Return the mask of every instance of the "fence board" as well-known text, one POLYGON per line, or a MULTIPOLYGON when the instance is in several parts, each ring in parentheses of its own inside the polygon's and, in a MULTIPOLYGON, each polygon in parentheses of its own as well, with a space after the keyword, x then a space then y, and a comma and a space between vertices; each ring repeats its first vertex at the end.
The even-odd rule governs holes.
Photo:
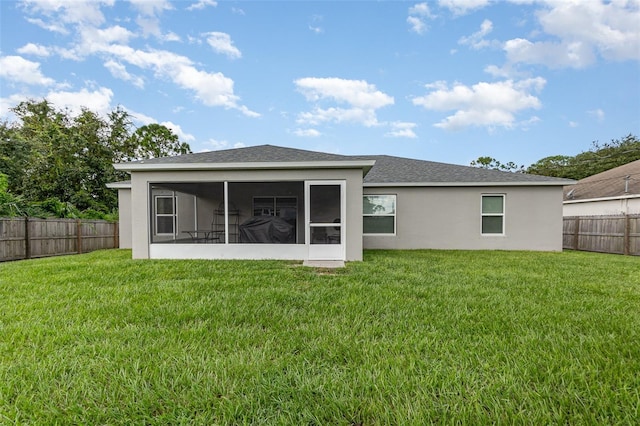
POLYGON ((640 255, 640 215, 618 215, 616 216, 595 216, 565 217, 563 223, 563 247, 567 249, 631 255, 640 255))
POLYGON ((16 260, 30 258, 82 253, 102 249, 118 248, 117 222, 110 222, 99 220, 54 219, 29 218, 0 218, 0 261, 16 260))

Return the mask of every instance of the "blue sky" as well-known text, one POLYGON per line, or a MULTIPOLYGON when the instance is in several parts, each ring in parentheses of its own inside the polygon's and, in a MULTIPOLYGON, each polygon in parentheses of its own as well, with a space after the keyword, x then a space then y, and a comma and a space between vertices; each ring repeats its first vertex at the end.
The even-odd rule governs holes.
POLYGON ((270 144, 345 154, 387 154, 467 165, 481 155, 528 165, 548 155, 574 155, 590 148, 592 141, 608 142, 631 133, 640 137, 640 1, 445 0, 422 2, 388 1, 124 1, 0 0, 0 118, 11 120, 10 108, 22 100, 46 98, 58 106, 77 112, 81 106, 105 114, 120 105, 135 117, 137 126, 157 121, 169 127, 196 151, 270 144))

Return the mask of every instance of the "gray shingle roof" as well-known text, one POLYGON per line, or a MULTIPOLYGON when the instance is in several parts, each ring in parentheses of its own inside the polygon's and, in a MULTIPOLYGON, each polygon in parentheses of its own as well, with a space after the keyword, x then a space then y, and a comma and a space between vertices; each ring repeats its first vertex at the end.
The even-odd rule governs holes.
POLYGON ((524 182, 528 183, 539 182, 566 184, 574 181, 550 177, 483 169, 474 167, 405 158, 383 155, 376 156, 359 156, 360 159, 374 159, 376 164, 364 179, 365 183, 466 183, 474 182, 499 183, 515 183, 524 182))
POLYGON ((633 195, 640 195, 640 159, 577 181, 575 185, 564 188, 564 197, 565 201, 624 196, 633 195), (629 176, 628 182, 625 186, 625 178, 629 176))
POLYGON ((320 152, 268 145, 261 145, 241 148, 195 153, 176 156, 151 159, 132 162, 132 164, 178 164, 201 163, 241 163, 284 162, 336 161, 353 161, 352 157, 320 152))
POLYGON ((514 184, 521 183, 530 184, 534 183, 566 185, 574 182, 570 180, 549 177, 482 169, 473 167, 382 155, 355 156, 334 154, 268 145, 261 145, 243 148, 197 153, 132 162, 131 164, 162 165, 172 165, 206 163, 253 163, 286 162, 300 163, 309 162, 328 162, 375 160, 375 165, 365 177, 364 182, 371 185, 396 183, 403 184, 435 183, 439 184, 454 183, 497 183, 514 184))

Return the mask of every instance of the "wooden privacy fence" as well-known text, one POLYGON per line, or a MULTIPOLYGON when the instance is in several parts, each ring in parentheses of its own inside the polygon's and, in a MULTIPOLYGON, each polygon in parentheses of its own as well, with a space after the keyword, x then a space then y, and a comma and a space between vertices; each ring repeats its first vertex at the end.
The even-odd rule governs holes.
POLYGON ((563 248, 568 249, 599 252, 632 255, 640 255, 640 215, 597 216, 584 216, 564 217, 563 226, 563 248))
POLYGON ((9 218, 0 218, 0 261, 5 261, 70 254, 78 254, 103 249, 119 247, 118 236, 118 223, 99 220, 71 219, 9 218))

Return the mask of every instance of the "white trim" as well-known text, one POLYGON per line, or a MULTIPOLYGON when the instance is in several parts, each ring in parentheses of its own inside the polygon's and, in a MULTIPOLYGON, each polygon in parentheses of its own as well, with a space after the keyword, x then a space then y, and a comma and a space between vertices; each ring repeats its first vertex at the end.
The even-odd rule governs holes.
POLYGON ((286 169, 334 169, 357 168, 373 168, 375 160, 328 161, 290 162, 266 162, 212 163, 152 163, 148 164, 142 160, 134 163, 115 163, 113 165, 116 170, 131 171, 153 171, 202 170, 263 170, 286 169))
POLYGON ((307 260, 346 260, 347 229, 347 225, 346 221, 347 217, 346 207, 347 197, 345 180, 305 180, 304 184, 305 206, 305 245, 308 251, 307 256, 307 260), (311 186, 321 186, 324 185, 340 186, 340 210, 341 222, 338 224, 333 222, 327 223, 311 223, 310 213, 310 193, 311 186), (311 227, 337 227, 340 226, 340 244, 311 244, 311 227), (339 251, 339 255, 335 254, 339 251))
POLYGON ((563 201, 563 204, 572 204, 592 202, 605 201, 612 201, 630 199, 640 198, 640 194, 635 194, 631 195, 617 196, 609 197, 605 197, 585 199, 575 200, 567 200, 563 201))
POLYGON ((381 215, 365 214, 363 210, 363 236, 397 236, 397 194, 386 193, 388 194, 363 194, 363 198, 371 196, 392 196, 395 198, 394 207, 394 215, 389 214, 381 215), (364 230, 364 218, 367 217, 393 217, 394 221, 394 226, 393 233, 366 233, 364 230))
POLYGON ((194 229, 199 229, 198 222, 198 204, 197 202, 198 198, 197 196, 193 196, 194 202, 194 229))
POLYGON ((131 189, 131 182, 113 182, 111 183, 107 183, 106 186, 107 188, 114 189, 131 189))
POLYGON ((149 245, 149 258, 154 259, 253 259, 306 260, 308 255, 308 246, 301 244, 210 244, 186 243, 180 244, 164 243, 153 243, 149 245))
POLYGON ((485 186, 489 187, 500 186, 563 186, 572 185, 575 181, 565 180, 566 181, 554 182, 547 182, 543 181, 531 182, 524 181, 512 182, 408 182, 386 183, 363 183, 363 187, 368 188, 374 188, 378 187, 382 188, 393 187, 481 187, 485 186))
POLYGON ((502 193, 482 193, 481 196, 481 207, 480 205, 481 219, 480 228, 481 232, 481 236, 485 237, 500 237, 506 235, 506 194, 502 193), (502 229, 501 233, 484 233, 482 229, 482 217, 502 217, 502 229), (502 213, 484 213, 482 210, 482 202, 484 197, 502 197, 502 213))
POLYGON ((178 217, 177 210, 177 198, 174 191, 170 191, 173 193, 170 195, 165 195, 161 194, 153 196, 154 200, 153 210, 154 224, 154 236, 171 236, 175 238, 177 230, 178 217), (173 218, 173 233, 158 233, 158 217, 169 217, 169 216, 173 218), (170 198, 172 201, 172 208, 173 212, 172 214, 158 213, 158 204, 157 202, 159 198, 170 198))
POLYGON ((225 237, 224 244, 228 246, 229 242, 229 204, 228 183, 229 183, 226 179, 223 184, 224 209, 224 220, 225 222, 224 227, 225 237))

